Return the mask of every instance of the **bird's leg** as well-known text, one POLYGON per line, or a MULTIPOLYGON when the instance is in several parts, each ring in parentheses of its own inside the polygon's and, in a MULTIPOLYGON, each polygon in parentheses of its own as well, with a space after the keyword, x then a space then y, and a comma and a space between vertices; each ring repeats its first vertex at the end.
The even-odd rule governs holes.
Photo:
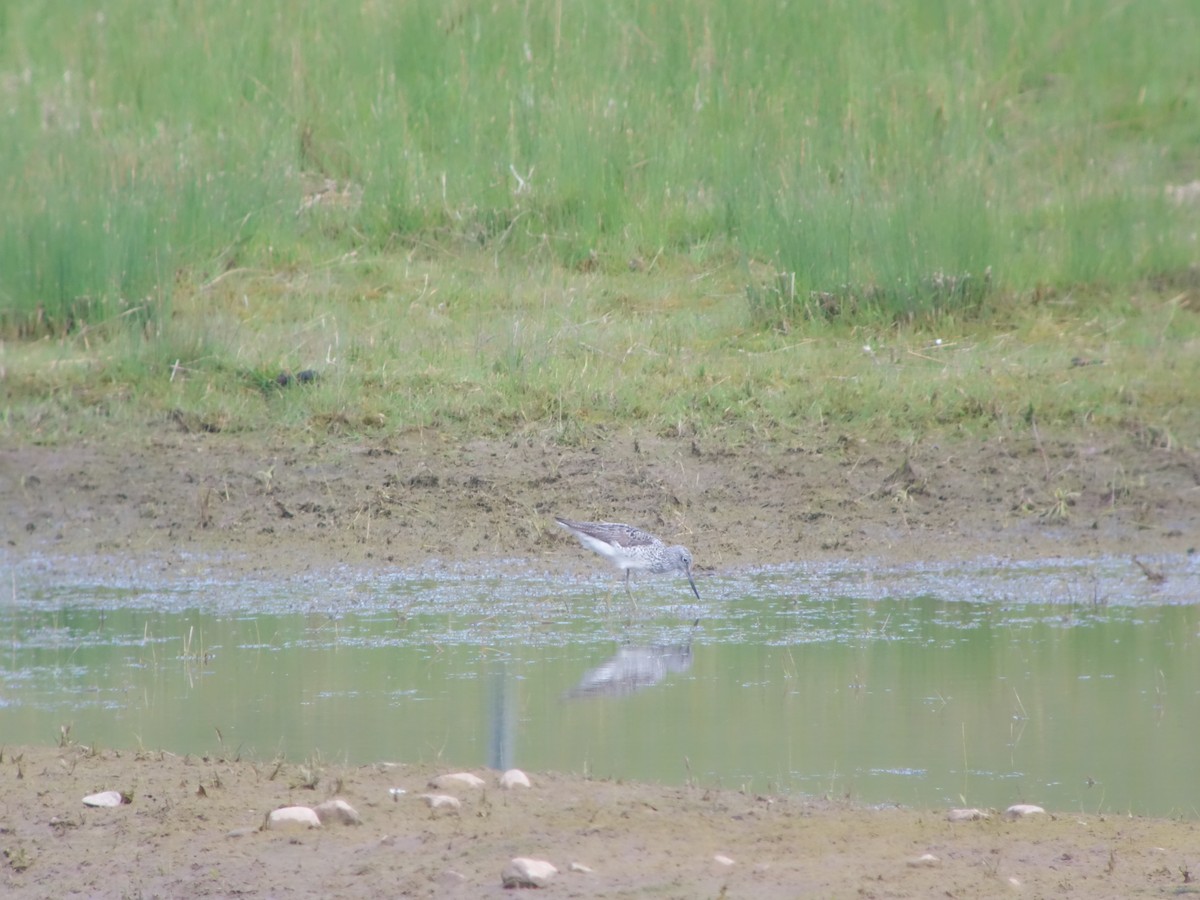
POLYGON ((637 611, 637 603, 636 598, 633 597, 630 585, 630 569, 626 568, 625 570, 625 577, 624 579, 627 595, 632 603, 633 609, 637 611))

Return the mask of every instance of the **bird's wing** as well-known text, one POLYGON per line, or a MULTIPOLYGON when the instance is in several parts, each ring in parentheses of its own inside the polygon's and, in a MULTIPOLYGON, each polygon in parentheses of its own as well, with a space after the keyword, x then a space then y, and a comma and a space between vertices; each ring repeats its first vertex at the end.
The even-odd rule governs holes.
POLYGON ((602 522, 579 522, 560 520, 563 525, 571 530, 587 536, 595 540, 624 548, 643 546, 659 546, 663 542, 649 533, 625 524, 602 522))
POLYGON ((616 545, 627 548, 642 546, 661 546, 662 542, 656 537, 646 532, 628 525, 612 523, 602 523, 612 529, 612 535, 610 539, 616 545))

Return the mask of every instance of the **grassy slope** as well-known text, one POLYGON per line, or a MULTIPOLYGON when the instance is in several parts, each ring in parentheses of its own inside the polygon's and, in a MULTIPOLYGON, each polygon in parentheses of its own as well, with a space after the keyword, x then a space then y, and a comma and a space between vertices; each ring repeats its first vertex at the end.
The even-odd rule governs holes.
POLYGON ((1153 13, 1111 3, 882 6, 830 2, 789 7, 712 3, 447 7, 271 3, 162 7, 117 2, 87 17, 28 6, 3 12, 0 139, 13 149, 0 163, 12 214, 0 237, 0 401, 6 426, 51 441, 110 422, 156 421, 172 409, 207 427, 350 431, 423 427, 496 434, 528 428, 570 442, 633 422, 660 433, 717 437, 732 443, 832 430, 914 440, 931 431, 1041 425, 1123 427, 1155 444, 1197 441, 1198 375, 1195 206, 1172 204, 1164 188, 1194 179, 1200 164, 1200 89, 1190 64, 1200 27, 1185 0, 1158 2, 1153 13), (321 371, 318 384, 278 392, 268 383, 281 369, 321 371), (987 292, 938 292, 937 273, 985 285, 987 292), (776 271, 796 276, 782 292, 776 271))
POLYGON ((679 265, 646 274, 590 275, 551 269, 497 273, 486 258, 441 257, 424 262, 347 261, 322 274, 237 274, 196 298, 179 301, 167 334, 149 343, 133 335, 88 345, 81 339, 27 343, 9 351, 5 384, 8 427, 53 440, 111 422, 159 420, 167 410, 183 410, 207 428, 353 432, 432 427, 473 434, 539 433, 566 442, 586 441, 630 422, 664 435, 699 435, 732 443, 832 433, 912 440, 930 433, 981 433, 1033 425, 1125 429, 1152 444, 1195 443, 1200 434, 1195 413, 1200 373, 1200 322, 1195 310, 1157 294, 1121 293, 1119 300, 1069 296, 964 327, 949 319, 922 328, 813 323, 793 333, 757 330, 749 322, 738 286, 738 267, 679 265), (312 367, 322 374, 317 384, 279 389, 271 380, 277 373, 312 367))

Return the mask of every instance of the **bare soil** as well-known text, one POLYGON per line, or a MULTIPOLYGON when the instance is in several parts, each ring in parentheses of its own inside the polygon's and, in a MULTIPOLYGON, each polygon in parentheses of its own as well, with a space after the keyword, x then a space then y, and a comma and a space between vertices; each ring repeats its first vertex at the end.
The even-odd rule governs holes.
MULTIPOLYGON (((525 438, 460 445, 436 433, 282 446, 254 435, 209 433, 175 420, 130 433, 43 447, 0 434, 0 562, 45 571, 123 577, 142 566, 182 579, 205 564, 248 578, 275 578, 336 567, 479 570, 526 566, 577 573, 600 564, 553 524, 552 515, 628 521, 692 548, 702 597, 704 575, 764 564, 839 560, 915 562, 984 557, 1001 560, 1112 555, 1151 559, 1190 552, 1200 536, 1200 458, 1140 432, 1054 436, 1035 433, 885 447, 828 434, 730 450, 687 439, 617 435, 591 448, 566 448, 525 438)), ((464 792, 461 812, 435 816, 419 798, 433 770, 397 765, 310 769, 263 760, 197 759, 162 753, 7 745, 0 760, 0 895, 18 897, 490 896, 502 893, 500 871, 513 855, 546 858, 563 870, 544 892, 573 897, 1050 896, 1124 897, 1192 893, 1200 862, 1197 822, 1054 814, 950 823, 943 810, 873 809, 824 800, 603 781, 532 772, 533 789, 501 791, 494 787, 464 792), (258 829, 269 810, 337 795, 358 809, 364 824, 291 832, 258 829), (127 793, 132 802, 113 809, 84 808, 82 796, 110 788, 127 793), (573 861, 592 872, 567 871, 573 861)))
POLYGON ((192 433, 172 422, 143 432, 50 447, 0 440, 0 546, 13 557, 38 556, 93 568, 147 561, 168 570, 195 555, 219 555, 223 571, 272 576, 337 566, 422 569, 443 565, 492 571, 513 561, 578 570, 597 564, 554 524, 552 515, 629 522, 691 548, 700 574, 749 566, 851 559, 927 561, 984 557, 1017 559, 1180 553, 1196 546, 1200 516, 1200 456, 1188 449, 1162 447, 1144 433, 1052 437, 1029 435, 888 447, 840 437, 731 449, 705 447, 703 442, 619 435, 588 448, 567 448, 526 439, 458 444, 431 433, 371 442, 327 441, 306 446, 282 445, 251 435, 192 433))
POLYGON ((999 813, 978 821, 949 822, 944 811, 873 809, 820 800, 599 781, 535 773, 529 789, 498 790, 492 773, 480 772, 488 787, 455 791, 464 804, 459 812, 433 813, 422 799, 434 770, 399 765, 325 769, 314 790, 305 787, 313 772, 268 761, 252 762, 65 748, 7 748, 0 770, 5 822, 0 831, 0 891, 7 897, 481 897, 502 895, 501 871, 513 856, 544 858, 561 870, 544 893, 567 897, 932 897, 1032 896, 1124 897, 1188 892, 1200 858, 1200 832, 1194 822, 1046 814, 1011 821, 999 813), (364 823, 287 831, 260 828, 269 809, 314 804, 336 793, 357 811, 364 823), (88 809, 81 799, 102 788, 130 793, 131 803, 112 809, 88 809), (592 871, 570 871, 574 862, 592 871))

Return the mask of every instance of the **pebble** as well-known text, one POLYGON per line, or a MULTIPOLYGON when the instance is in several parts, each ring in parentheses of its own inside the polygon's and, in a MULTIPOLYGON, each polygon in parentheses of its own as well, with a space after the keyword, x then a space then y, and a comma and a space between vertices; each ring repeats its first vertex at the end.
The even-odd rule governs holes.
POLYGON ((502 873, 502 882, 505 887, 534 887, 538 888, 546 886, 559 870, 550 862, 530 858, 518 857, 512 859, 504 869, 502 873))
POLYGON ((303 806, 294 806, 277 809, 268 814, 266 822, 266 829, 277 829, 290 827, 315 828, 321 827, 321 821, 313 809, 303 806))
POLYGON ((717 854, 712 858, 715 862, 723 866, 732 866, 735 864, 733 859, 722 854, 717 854))
POLYGON ((485 781, 472 773, 463 772, 457 773, 440 775, 430 781, 428 786, 440 790, 446 790, 456 787, 463 787, 480 788, 485 786, 485 781))
POLYGON ((955 822, 980 820, 989 818, 988 813, 976 808, 958 808, 949 810, 946 817, 948 821, 955 822))
POLYGON ((514 768, 508 770, 501 775, 499 779, 499 786, 503 789, 511 789, 517 787, 523 787, 528 788, 532 786, 528 777, 523 771, 514 768))
POLYGON ((591 874, 595 871, 591 867, 579 862, 572 862, 568 868, 572 872, 584 874, 591 874))
POLYGON ((332 824, 353 825, 362 825, 362 819, 355 809, 343 799, 333 798, 323 802, 312 808, 322 825, 332 824))
POLYGON ((440 810, 455 811, 460 809, 462 804, 460 800, 452 796, 440 794, 423 794, 418 796, 425 801, 431 810, 440 810))
POLYGON ((1006 809, 1005 814, 1008 818, 1013 819, 1045 813, 1045 811, 1042 807, 1030 804, 1015 804, 1006 809))
POLYGON ((111 790, 89 795, 84 797, 82 801, 84 805, 92 807, 117 807, 127 802, 121 792, 111 790))
POLYGON ((935 867, 941 864, 940 859, 931 853, 925 853, 919 857, 909 860, 907 865, 914 868, 931 867, 935 867))

